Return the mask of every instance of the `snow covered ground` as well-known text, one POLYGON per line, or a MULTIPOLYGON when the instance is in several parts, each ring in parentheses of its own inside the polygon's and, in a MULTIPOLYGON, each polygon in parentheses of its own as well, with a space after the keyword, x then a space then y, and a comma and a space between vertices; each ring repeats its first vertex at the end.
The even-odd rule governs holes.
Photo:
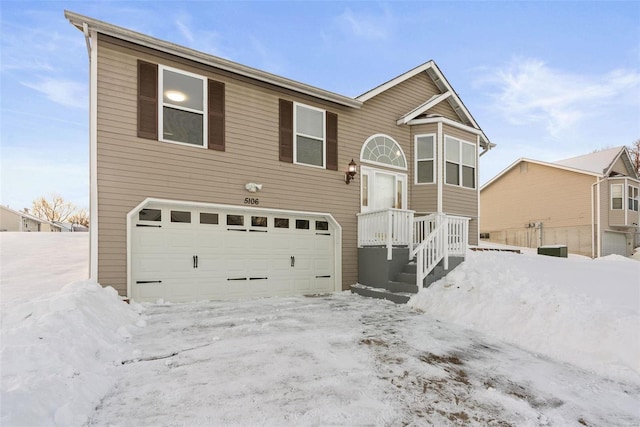
POLYGON ((640 426, 640 293, 640 262, 613 257, 596 261, 574 257, 567 259, 500 253, 470 253, 466 263, 403 306, 344 293, 320 297, 273 298, 231 302, 198 302, 183 304, 123 304, 113 290, 86 281, 87 236, 79 234, 42 234, 37 237, 4 233, 0 235, 2 307, 0 425, 112 425, 116 426, 197 425, 408 425, 640 426))

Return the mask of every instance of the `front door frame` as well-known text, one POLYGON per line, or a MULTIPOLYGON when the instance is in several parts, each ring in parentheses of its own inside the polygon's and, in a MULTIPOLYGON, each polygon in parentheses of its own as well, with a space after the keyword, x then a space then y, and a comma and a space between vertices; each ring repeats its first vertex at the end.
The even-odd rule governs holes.
POLYGON ((361 198, 360 196, 361 204, 360 212, 367 212, 375 210, 375 182, 376 176, 383 175, 393 176, 395 181, 394 194, 394 208, 407 209, 407 187, 408 175, 407 173, 378 168, 362 165, 360 169, 361 175, 361 198), (401 204, 398 204, 398 182, 402 182, 401 204))

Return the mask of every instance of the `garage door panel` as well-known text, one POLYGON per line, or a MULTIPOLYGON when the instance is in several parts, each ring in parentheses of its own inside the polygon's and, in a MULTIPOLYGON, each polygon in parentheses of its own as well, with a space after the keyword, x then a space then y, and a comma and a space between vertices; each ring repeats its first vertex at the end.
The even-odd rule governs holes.
POLYGON ((602 256, 605 256, 615 254, 625 256, 627 256, 627 243, 625 234, 621 233, 609 232, 604 232, 602 242, 602 256))
POLYGON ((300 294, 332 291, 335 285, 334 270, 334 251, 335 237, 331 229, 316 232, 315 227, 318 222, 326 223, 326 218, 306 217, 302 214, 248 214, 246 209, 226 212, 211 210, 221 220, 200 224, 199 210, 191 210, 191 223, 171 223, 170 208, 162 208, 163 222, 153 222, 162 227, 136 227, 133 223, 132 234, 132 294, 134 298, 143 301, 154 301, 160 298, 170 301, 188 301, 202 299, 221 299, 300 294), (229 216, 243 217, 245 226, 226 225, 229 216), (275 218, 287 218, 289 228, 277 228, 275 218), (162 280, 161 284, 140 284, 135 281, 162 280))
POLYGON ((136 286, 137 295, 133 294, 133 298, 139 301, 156 301, 166 296, 167 292, 167 288, 166 285, 159 283, 141 283, 136 286))

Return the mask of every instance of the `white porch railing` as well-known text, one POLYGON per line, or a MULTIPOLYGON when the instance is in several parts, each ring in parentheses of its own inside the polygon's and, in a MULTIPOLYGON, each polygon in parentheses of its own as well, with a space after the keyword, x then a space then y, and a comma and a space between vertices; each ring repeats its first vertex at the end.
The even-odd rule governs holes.
POLYGON ((395 209, 387 209, 358 214, 358 247, 373 246, 382 246, 387 248, 387 259, 391 261, 393 246, 405 246, 410 248, 409 259, 416 258, 417 266, 417 274, 416 283, 420 289, 424 280, 440 261, 444 260, 444 268, 448 270, 448 257, 454 255, 465 255, 468 244, 468 228, 469 218, 436 213, 416 217, 414 211, 395 209))
POLYGON ((443 261, 445 270, 448 270, 448 264, 449 256, 459 255, 464 256, 468 245, 468 226, 469 218, 454 216, 443 214, 432 214, 425 217, 419 217, 415 219, 417 232, 423 233, 430 230, 431 231, 411 252, 411 257, 416 257, 417 268, 416 271, 416 285, 421 288, 424 280, 440 261, 443 261), (418 225, 418 221, 424 222, 418 225))
POLYGON ((387 248, 387 259, 392 260, 392 250, 393 246, 406 246, 411 247, 413 242, 412 229, 414 211, 395 209, 385 209, 358 214, 358 247, 371 246, 383 246, 387 248))

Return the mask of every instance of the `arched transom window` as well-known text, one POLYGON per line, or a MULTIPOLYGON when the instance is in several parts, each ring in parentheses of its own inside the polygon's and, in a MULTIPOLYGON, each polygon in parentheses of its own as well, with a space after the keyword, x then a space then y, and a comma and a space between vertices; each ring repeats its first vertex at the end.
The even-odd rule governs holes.
POLYGON ((405 156, 399 144, 390 137, 382 134, 377 134, 368 138, 363 147, 361 153, 361 161, 369 163, 382 165, 400 169, 407 169, 407 165, 405 156))

